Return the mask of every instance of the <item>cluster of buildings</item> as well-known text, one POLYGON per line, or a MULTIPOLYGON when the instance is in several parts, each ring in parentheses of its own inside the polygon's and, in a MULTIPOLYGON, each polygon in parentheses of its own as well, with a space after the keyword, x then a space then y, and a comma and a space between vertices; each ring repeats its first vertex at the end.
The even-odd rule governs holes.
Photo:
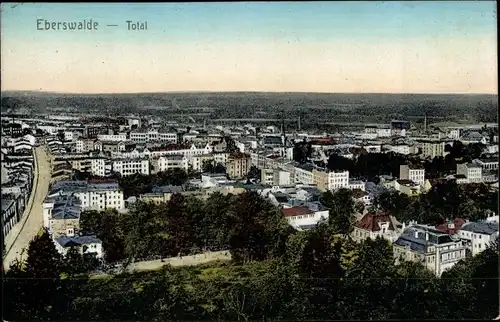
POLYGON ((31 135, 26 135, 22 136, 22 132, 12 132, 11 128, 7 130, 14 135, 3 135, 1 141, 1 182, 2 230, 2 240, 8 236, 12 229, 23 217, 35 182, 34 173, 34 148, 37 143, 37 139, 31 135))
MULTIPOLYGON (((445 146, 459 139, 463 144, 480 143, 485 145, 483 157, 468 163, 457 164, 456 174, 443 178, 460 183, 489 183, 493 189, 498 187, 498 136, 486 137, 475 129, 450 128, 445 131, 415 133, 408 122, 396 120, 385 126, 366 126, 363 131, 328 134, 324 133, 285 133, 284 122, 279 129, 275 126, 257 127, 250 124, 243 126, 203 126, 167 123, 150 118, 129 117, 120 124, 112 121, 90 122, 87 118, 59 117, 41 120, 26 119, 8 128, 9 133, 21 133, 28 128, 41 135, 37 140, 49 147, 54 181, 44 203, 44 227, 50 231, 59 252, 64 253, 72 246, 79 246, 82 252, 99 258, 103 256, 102 243, 96 236, 84 236, 79 224, 81 212, 87 210, 103 210, 111 208, 124 211, 138 200, 157 203, 166 202, 176 193, 206 198, 215 192, 237 194, 247 191, 255 191, 275 205, 281 207, 289 224, 298 230, 309 229, 328 218, 329 212, 318 200, 322 193, 343 188, 352 190, 357 210, 357 221, 353 234, 353 239, 360 240, 381 236, 391 241, 398 259, 421 261, 438 276, 469 252, 473 254, 485 248, 486 243, 479 243, 475 236, 483 241, 490 240, 499 232, 491 229, 491 223, 454 223, 444 227, 429 227, 413 223, 409 225, 399 223, 389 215, 379 213, 372 206, 373 202, 382 192, 392 189, 410 196, 416 196, 429 190, 435 182, 428 179, 422 164, 401 164, 399 177, 381 176, 377 183, 354 177, 346 170, 333 171, 316 165, 321 160, 325 165, 333 152, 346 158, 356 158, 360 152, 414 154, 426 159, 446 156, 445 146), (137 174, 148 175, 170 170, 179 170, 199 173, 199 178, 190 180, 185 185, 156 187, 150 192, 124 200, 123 192, 115 181, 105 178, 114 175, 127 176, 137 174), (309 142, 313 153, 307 163, 294 162, 294 142, 309 142), (100 181, 72 181, 68 179, 75 170, 104 178, 100 181)), ((12 154, 30 150, 34 137, 26 136, 6 143, 12 154)), ((13 165, 5 171, 12 173, 22 165, 31 173, 30 160, 10 158, 13 165)), ((4 147, 2 140, 2 217, 11 218, 12 210, 4 212, 4 147)), ((26 173, 26 189, 21 191, 30 191, 31 177, 26 173)), ((15 174, 16 180, 23 176, 15 174)))
POLYGON ((43 226, 51 235, 58 250, 64 255, 68 251, 70 247, 77 247, 86 256, 93 256, 96 258, 103 258, 102 242, 95 236, 85 235, 80 228, 80 217, 82 212, 92 210, 99 211, 103 211, 107 209, 115 209, 119 211, 125 211, 125 203, 122 191, 116 181, 103 179, 105 180, 73 181, 57 181, 52 184, 43 204, 43 226))

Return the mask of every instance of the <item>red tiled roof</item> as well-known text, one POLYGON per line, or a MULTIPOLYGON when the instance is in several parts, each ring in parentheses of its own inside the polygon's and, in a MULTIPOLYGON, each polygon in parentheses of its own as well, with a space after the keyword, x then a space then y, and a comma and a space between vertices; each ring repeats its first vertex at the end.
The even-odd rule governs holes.
POLYGON ((449 228, 448 225, 449 223, 447 222, 436 226, 436 230, 448 234, 456 234, 458 231, 466 221, 460 218, 456 218, 453 220, 454 228, 449 228))
POLYGON ((374 232, 379 231, 380 229, 379 223, 384 222, 389 222, 389 229, 394 230, 395 230, 391 219, 389 214, 383 213, 377 213, 371 212, 364 215, 361 220, 360 220, 354 225, 358 228, 374 232))
POLYGON ((314 212, 307 207, 301 206, 295 206, 297 207, 287 208, 283 209, 283 210, 285 217, 292 217, 304 215, 313 213, 314 212))

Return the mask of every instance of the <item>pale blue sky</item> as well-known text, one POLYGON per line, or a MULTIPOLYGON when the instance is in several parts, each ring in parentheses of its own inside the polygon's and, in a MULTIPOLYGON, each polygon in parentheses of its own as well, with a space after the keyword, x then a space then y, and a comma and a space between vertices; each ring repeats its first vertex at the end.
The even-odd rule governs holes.
POLYGON ((279 38, 288 41, 334 41, 347 38, 365 39, 410 37, 455 36, 481 34, 496 29, 495 1, 455 1, 441 2, 437 1, 409 2, 388 1, 384 2, 336 2, 331 2, 279 2, 259 3, 255 2, 219 3, 173 3, 119 4, 107 3, 69 4, 25 3, 11 10, 9 4, 3 4, 2 25, 5 35, 41 39, 68 39, 91 40, 102 39, 116 41, 149 40, 160 41, 165 40, 196 41, 200 39, 218 41, 255 41, 279 38), (148 20, 149 30, 147 34, 132 34, 120 29, 106 27, 97 33, 73 32, 36 32, 36 21, 39 17, 53 21, 68 21, 84 19, 92 19, 104 24, 124 24, 125 20, 148 20))
POLYGON ((355 2, 333 2, 321 2, 154 3, 133 4, 91 3, 39 4, 27 3, 11 8, 11 4, 2 4, 1 22, 2 44, 2 89, 49 89, 95 91, 107 84, 102 92, 124 88, 116 84, 129 78, 127 84, 135 77, 138 90, 207 90, 281 90, 328 91, 483 92, 497 91, 496 67, 496 2, 490 1, 355 2), (99 22, 99 31, 37 31, 37 22, 40 18, 59 22, 92 19, 99 22), (148 21, 148 30, 143 32, 126 30, 125 20, 148 21), (96 76, 102 83, 88 80, 96 76), (104 27, 115 23, 120 27, 104 27), (121 76, 114 76, 119 69, 121 76))

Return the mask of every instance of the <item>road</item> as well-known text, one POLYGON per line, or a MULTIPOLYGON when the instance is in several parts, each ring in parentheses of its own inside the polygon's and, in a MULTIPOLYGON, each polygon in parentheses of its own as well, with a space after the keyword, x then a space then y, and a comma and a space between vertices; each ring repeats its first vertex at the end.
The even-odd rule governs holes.
POLYGON ((188 256, 167 258, 162 261, 161 260, 157 260, 138 262, 129 265, 128 270, 131 271, 143 271, 154 270, 158 269, 167 264, 174 266, 187 266, 196 265, 212 261, 219 260, 230 260, 231 258, 229 251, 220 251, 216 252, 208 252, 206 253, 188 256))
POLYGON ((6 237, 5 239, 6 255, 3 260, 4 271, 7 271, 11 263, 16 259, 26 259, 25 250, 27 251, 30 241, 38 234, 43 224, 43 202, 48 192, 49 185, 51 176, 49 163, 47 154, 44 147, 36 147, 34 155, 34 178, 32 192, 29 199, 20 222, 16 224, 6 237))

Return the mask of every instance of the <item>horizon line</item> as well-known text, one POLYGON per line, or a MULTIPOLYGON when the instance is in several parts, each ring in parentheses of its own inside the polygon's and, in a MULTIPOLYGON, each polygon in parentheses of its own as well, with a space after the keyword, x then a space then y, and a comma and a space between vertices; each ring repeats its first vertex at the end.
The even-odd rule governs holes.
POLYGON ((11 92, 18 93, 48 94, 77 95, 126 95, 149 94, 182 94, 186 93, 195 94, 204 94, 227 93, 243 93, 266 94, 363 94, 394 95, 493 95, 498 96, 498 93, 476 92, 477 93, 461 92, 438 92, 440 93, 432 92, 318 92, 286 91, 224 91, 196 90, 174 91, 169 91, 137 92, 92 92, 88 93, 78 92, 67 92, 36 90, 1 90, 0 93, 7 93, 11 92))

